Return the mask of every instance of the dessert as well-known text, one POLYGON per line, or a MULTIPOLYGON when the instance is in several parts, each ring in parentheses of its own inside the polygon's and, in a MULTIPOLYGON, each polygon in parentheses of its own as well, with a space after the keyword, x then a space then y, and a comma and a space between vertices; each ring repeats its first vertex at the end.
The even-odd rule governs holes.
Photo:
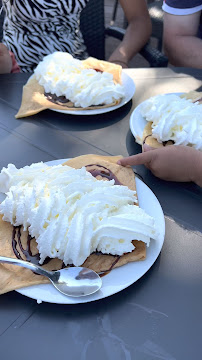
MULTIPOLYGON (((33 262, 43 264, 45 268, 54 270, 68 265, 82 265, 98 272, 107 271, 131 261, 143 260, 146 255, 146 245, 149 245, 150 238, 158 239, 160 235, 154 219, 136 205, 135 182, 133 170, 129 168, 124 168, 116 164, 119 157, 105 157, 93 155, 85 155, 68 161, 63 165, 50 167, 41 163, 17 170, 14 165, 9 165, 7 169, 3 169, 0 175, 0 190, 6 194, 6 198, 0 207, 4 220, 0 219, 0 252, 2 256, 17 257, 33 262)), ((0 293, 12 290, 24 286, 47 282, 45 278, 37 276, 29 270, 14 267, 7 264, 0 264, 1 281, 0 286, 0 293), (11 276, 15 271, 15 277, 11 276)))
POLYGON ((34 74, 23 88, 23 94, 21 106, 16 116, 18 118, 32 115, 49 108, 61 110, 77 110, 101 108, 105 107, 114 106, 118 104, 124 96, 125 92, 121 82, 121 66, 104 61, 98 60, 94 58, 89 58, 82 61, 74 59, 70 54, 62 52, 55 52, 55 53, 45 56, 35 69, 34 74))
POLYGON ((202 150, 202 94, 198 92, 194 91, 180 96, 172 94, 158 95, 149 99, 140 105, 140 113, 147 122, 143 132, 141 143, 146 143, 152 147, 156 148, 168 145, 185 145, 194 147, 195 149, 202 150))

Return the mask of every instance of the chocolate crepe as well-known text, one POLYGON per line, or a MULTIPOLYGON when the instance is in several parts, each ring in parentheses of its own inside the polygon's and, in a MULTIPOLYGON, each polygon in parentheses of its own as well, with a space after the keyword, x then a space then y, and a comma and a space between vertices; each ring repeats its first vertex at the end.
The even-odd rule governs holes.
MULTIPOLYGON (((44 93, 44 89, 38 82, 35 76, 33 74, 23 88, 22 100, 20 108, 18 112, 15 117, 20 118, 30 116, 36 114, 41 111, 46 109, 67 110, 75 111, 82 110, 90 110, 109 107, 119 104, 121 100, 117 100, 110 104, 97 106, 92 106, 84 108, 79 107, 75 107, 73 103, 69 101, 65 102, 61 102, 56 103, 52 101, 48 100, 44 93)), ((94 69, 100 71, 105 71, 113 74, 113 78, 115 83, 121 83, 121 75, 122 67, 119 65, 104 61, 102 61, 91 57, 82 61, 87 69, 94 69)))
MULTIPOLYGON (((14 227, 9 223, 2 220, 0 216, 0 255, 14 258, 19 257, 25 260, 38 263, 39 257, 36 240, 35 239, 31 239, 27 231, 23 231, 21 227, 14 227)), ((94 155, 85 155, 69 160, 63 164, 76 168, 84 166, 92 172, 94 170, 98 172, 97 178, 103 178, 109 181, 109 177, 113 175, 117 182, 127 186, 131 189, 135 191, 135 177, 132 168, 119 166, 116 163, 120 156, 111 157, 94 155)), ((83 266, 92 269, 97 272, 104 272, 123 265, 129 262, 144 260, 146 256, 146 244, 140 241, 134 240, 133 243, 136 249, 129 253, 119 256, 106 255, 99 253, 94 253, 90 255, 84 263, 83 266)), ((34 274, 32 271, 18 266, 2 263, 0 266, 0 294, 2 294, 22 287, 44 283, 49 283, 48 279, 42 276, 34 274)), ((56 258, 54 259, 50 259, 42 266, 49 270, 58 270, 64 265, 61 260, 56 258)))
MULTIPOLYGON (((152 135, 152 122, 147 122, 147 123, 143 131, 142 142, 142 144, 146 144, 153 148, 158 148, 170 145, 173 145, 173 141, 170 140, 162 143, 159 143, 152 135)), ((183 94, 179 97, 189 99, 191 99, 193 103, 194 102, 199 101, 197 102, 202 103, 202 92, 192 91, 191 92, 183 94)))

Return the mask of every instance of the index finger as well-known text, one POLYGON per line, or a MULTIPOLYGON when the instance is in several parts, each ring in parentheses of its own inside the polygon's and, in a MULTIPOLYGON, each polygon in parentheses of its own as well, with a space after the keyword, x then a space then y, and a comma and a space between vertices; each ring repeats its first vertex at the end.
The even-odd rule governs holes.
POLYGON ((124 166, 131 165, 131 166, 135 165, 139 165, 148 163, 151 160, 153 151, 149 151, 145 152, 131 156, 120 159, 117 163, 120 165, 124 166))

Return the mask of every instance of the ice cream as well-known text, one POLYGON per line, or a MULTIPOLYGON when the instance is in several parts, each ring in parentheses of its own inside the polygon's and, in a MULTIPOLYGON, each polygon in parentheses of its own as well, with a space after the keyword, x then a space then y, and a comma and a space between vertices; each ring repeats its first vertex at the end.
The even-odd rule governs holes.
POLYGON ((40 264, 44 261, 46 257, 62 259, 65 264, 81 265, 92 252, 99 251, 105 254, 120 255, 133 251, 132 239, 142 240, 149 246, 150 238, 158 239, 159 235, 154 219, 138 206, 133 205, 136 200, 136 193, 126 186, 114 185, 114 180, 107 181, 95 179, 85 168, 77 169, 67 166, 47 166, 44 162, 18 169, 10 163, 7 168, 3 168, 0 175, 0 191, 7 194, 0 206, 0 212, 3 216, 3 220, 7 221, 15 226, 22 225, 25 231, 27 228, 31 236, 36 238, 40 255, 40 264))
POLYGON ((114 82, 113 77, 111 73, 97 71, 93 69, 86 69, 82 61, 74 59, 71 55, 63 52, 55 52, 55 53, 48 55, 39 63, 34 72, 37 80, 40 85, 44 87, 45 93, 49 93, 54 94, 58 97, 63 96, 74 104, 75 107, 80 107, 85 108, 90 106, 107 105, 112 103, 117 100, 121 99, 125 93, 123 86, 114 82))
POLYGON ((140 112, 144 119, 152 123, 152 136, 160 143, 171 140, 173 141, 175 145, 189 145, 199 150, 202 150, 202 105, 197 102, 193 103, 192 101, 173 94, 168 94, 164 95, 160 95, 150 98, 140 105, 140 112))

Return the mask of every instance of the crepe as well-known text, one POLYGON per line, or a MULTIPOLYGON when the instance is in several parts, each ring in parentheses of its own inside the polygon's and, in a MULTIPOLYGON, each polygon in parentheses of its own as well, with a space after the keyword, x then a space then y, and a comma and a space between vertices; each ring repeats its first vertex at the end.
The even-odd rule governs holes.
MULTIPOLYGON (((57 104, 53 102, 48 100, 44 93, 44 88, 40 85, 36 79, 35 75, 32 75, 27 82, 23 88, 22 100, 20 108, 18 112, 15 116, 17 118, 21 118, 33 115, 38 113, 46 109, 67 110, 75 111, 82 110, 90 110, 109 107, 118 105, 122 99, 117 100, 110 104, 105 105, 85 107, 86 108, 79 107, 75 107, 73 103, 69 101, 65 103, 59 103, 57 104)), ((87 69, 94 69, 100 71, 104 71, 112 74, 115 83, 121 84, 121 77, 122 67, 119 65, 104 61, 102 61, 91 57, 82 61, 82 62, 87 69)))
POLYGON ((152 135, 152 122, 147 122, 147 123, 143 131, 143 135, 142 137, 143 141, 142 144, 146 144, 153 148, 159 148, 170 145, 173 145, 173 141, 168 141, 161 143, 158 142, 152 135))
MULTIPOLYGON (((147 123, 143 131, 142 140, 142 144, 146 144, 153 148, 158 148, 170 145, 173 145, 173 141, 170 140, 165 142, 159 143, 152 135, 152 122, 147 122, 147 123)), ((191 92, 183 94, 180 97, 182 98, 191 99, 193 103, 197 101, 200 103, 202 103, 202 92, 192 91, 191 92)))
POLYGON ((202 92, 192 91, 188 92, 190 93, 185 93, 180 96, 182 98, 191 99, 193 103, 194 102, 199 101, 197 102, 202 103, 202 92))
MULTIPOLYGON (((14 251, 17 251, 24 260, 28 260, 21 250, 25 249, 29 254, 31 263, 37 260, 38 253, 36 239, 30 239, 27 231, 24 231, 19 227, 14 228, 10 223, 3 221, 0 215, 0 255, 9 257, 16 258, 14 251), (19 238, 21 238, 22 247, 19 246, 19 238), (15 229, 15 241, 13 234, 13 229, 15 229), (29 243, 31 251, 29 252, 29 243)), ((92 166, 86 168, 97 169, 104 171, 103 176, 107 180, 108 173, 112 172, 116 180, 122 184, 128 186, 131 190, 136 190, 134 173, 131 167, 123 167, 116 164, 117 160, 121 158, 120 156, 108 157, 109 156, 88 155, 84 155, 79 157, 69 160, 63 164, 76 168, 79 168, 83 166, 90 165, 92 166)), ((146 256, 146 246, 144 242, 135 240, 133 242, 135 249, 130 253, 119 256, 106 255, 99 253, 92 253, 82 265, 97 272, 106 272, 130 262, 144 260, 146 256)), ((24 287, 44 283, 50 283, 47 278, 35 274, 30 270, 20 267, 8 264, 0 263, 0 294, 24 287)), ((43 265, 43 267, 49 270, 57 270, 61 268, 63 264, 61 260, 55 258, 50 260, 48 263, 43 265)))

